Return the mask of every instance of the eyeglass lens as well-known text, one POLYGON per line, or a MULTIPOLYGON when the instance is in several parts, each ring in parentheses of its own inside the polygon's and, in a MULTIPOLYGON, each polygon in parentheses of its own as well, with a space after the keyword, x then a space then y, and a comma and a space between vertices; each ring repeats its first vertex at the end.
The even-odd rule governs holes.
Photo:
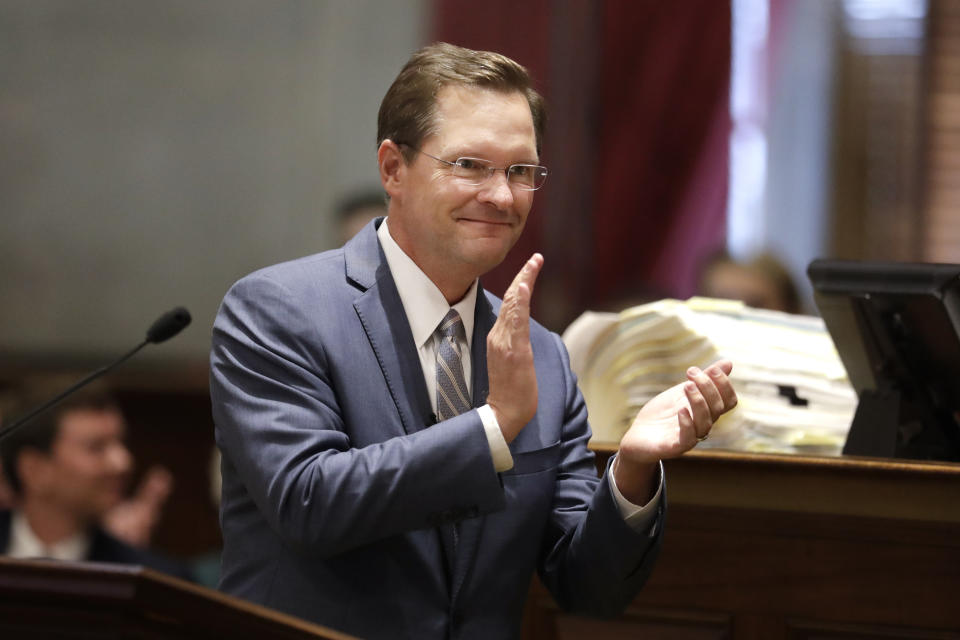
MULTIPOLYGON (((474 185, 482 184, 500 169, 484 161, 471 158, 458 158, 453 164, 453 174, 468 181, 474 185)), ((509 182, 521 188, 532 190, 540 188, 545 180, 547 173, 547 168, 535 165, 516 164, 504 169, 509 182)))

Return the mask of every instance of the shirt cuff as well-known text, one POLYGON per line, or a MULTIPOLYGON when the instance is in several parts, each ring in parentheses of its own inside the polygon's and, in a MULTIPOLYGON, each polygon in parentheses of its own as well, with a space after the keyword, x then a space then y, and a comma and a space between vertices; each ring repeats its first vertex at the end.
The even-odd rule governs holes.
POLYGON ((646 504, 642 506, 635 505, 624 497, 617 486, 612 472, 607 472, 607 477, 613 497, 622 516, 627 525, 637 533, 646 533, 652 536, 656 533, 655 527, 650 526, 655 524, 657 513, 657 505, 662 495, 663 483, 663 471, 662 462, 660 462, 657 480, 657 491, 651 500, 646 504))
POLYGON ((488 404, 483 404, 478 410, 487 438, 495 469, 498 473, 509 470, 513 467, 513 458, 492 409, 488 404))

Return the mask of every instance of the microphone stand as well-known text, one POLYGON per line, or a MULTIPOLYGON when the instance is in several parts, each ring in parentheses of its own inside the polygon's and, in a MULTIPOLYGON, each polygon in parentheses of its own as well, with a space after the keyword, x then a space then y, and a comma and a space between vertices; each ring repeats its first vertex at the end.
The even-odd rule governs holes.
POLYGON ((98 369, 42 405, 9 425, 0 429, 0 442, 42 412, 54 406, 75 391, 129 359, 149 343, 157 343, 162 342, 177 334, 190 323, 191 319, 189 312, 184 307, 177 307, 158 318, 149 329, 145 340, 115 361, 98 369))
POLYGON ((16 421, 10 425, 0 429, 0 440, 2 440, 30 421, 35 416, 56 405, 66 397, 80 388, 106 373, 131 357, 150 342, 146 340, 114 362, 98 369, 42 405, 16 421))

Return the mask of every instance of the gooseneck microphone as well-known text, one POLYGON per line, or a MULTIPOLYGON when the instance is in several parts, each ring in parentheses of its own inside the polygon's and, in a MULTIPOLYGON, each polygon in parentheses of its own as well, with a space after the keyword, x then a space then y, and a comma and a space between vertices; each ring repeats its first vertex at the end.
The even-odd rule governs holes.
POLYGON ((150 327, 147 331, 145 341, 136 348, 139 349, 148 343, 161 343, 175 336, 191 322, 191 316, 187 309, 181 306, 173 309, 160 316, 150 327))
POLYGON ((27 423, 42 412, 54 406, 68 396, 127 360, 148 344, 163 342, 175 336, 191 323, 191 316, 187 309, 181 306, 173 309, 160 316, 148 329, 144 341, 115 361, 95 371, 42 405, 8 426, 0 429, 0 441, 27 423))

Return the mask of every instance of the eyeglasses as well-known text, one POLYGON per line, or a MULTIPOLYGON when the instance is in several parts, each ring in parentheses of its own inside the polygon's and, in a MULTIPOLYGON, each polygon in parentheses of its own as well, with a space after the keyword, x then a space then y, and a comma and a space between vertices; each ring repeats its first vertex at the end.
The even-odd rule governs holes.
POLYGON ((492 166, 489 161, 477 158, 467 157, 461 157, 451 162, 432 155, 405 143, 398 143, 450 167, 452 175, 464 181, 466 185, 477 186, 482 185, 498 171, 503 170, 509 184, 521 190, 533 191, 539 189, 544 183, 548 173, 547 167, 528 164, 514 164, 504 168, 492 166))

